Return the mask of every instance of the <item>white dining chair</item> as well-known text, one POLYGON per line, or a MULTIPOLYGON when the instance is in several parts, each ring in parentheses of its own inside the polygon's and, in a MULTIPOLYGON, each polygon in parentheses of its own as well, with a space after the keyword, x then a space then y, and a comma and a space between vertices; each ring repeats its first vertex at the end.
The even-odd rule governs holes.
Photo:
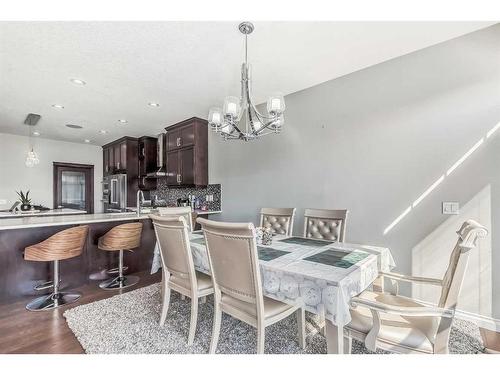
POLYGON ((304 218, 304 237, 310 238, 330 240, 340 242, 345 242, 345 236, 347 221, 348 210, 343 209, 339 210, 321 209, 305 209, 304 218))
POLYGON ((190 326, 188 340, 189 345, 193 344, 197 324, 198 306, 198 299, 203 298, 214 293, 213 283, 211 277, 195 270, 190 245, 188 229, 188 224, 183 216, 167 216, 149 215, 153 222, 157 239, 160 249, 163 274, 162 281, 162 304, 160 322, 160 326, 163 326, 167 316, 169 306, 171 290, 174 290, 184 296, 191 298, 191 313, 190 326))
MULTIPOLYGON (((348 210, 343 209, 339 210, 323 209, 305 209, 304 218, 304 228, 303 237, 310 238, 321 239, 339 242, 344 242, 347 222, 348 210)), ((322 333, 326 334, 325 317, 324 311, 319 314, 319 319, 318 324, 322 333)))
POLYGON ((191 207, 159 207, 158 210, 158 214, 161 216, 170 216, 168 215, 177 216, 183 216, 188 224, 189 230, 189 232, 193 232, 193 226, 194 228, 193 221, 192 211, 191 207))
POLYGON ((290 305, 264 296, 263 294, 254 225, 250 223, 224 223, 198 218, 197 220, 201 225, 204 232, 215 292, 214 297, 214 319, 212 337, 209 352, 215 353, 217 346, 221 325, 222 311, 237 319, 257 328, 257 353, 264 353, 265 335, 265 328, 295 313, 297 317, 299 342, 301 348, 305 348, 305 312, 302 304, 298 305, 290 305))
POLYGON ((269 228, 271 229, 272 233, 285 235, 290 237, 292 234, 295 214, 296 208, 262 208, 260 214, 260 227, 269 228))
POLYGON ((423 303, 397 294, 397 289, 390 293, 371 291, 366 291, 351 299, 352 308, 351 312, 352 320, 344 330, 346 352, 350 352, 352 338, 362 341, 368 349, 374 351, 378 348, 397 353, 449 353, 448 344, 451 327, 460 291, 464 278, 470 252, 476 245, 477 238, 487 236, 487 230, 475 221, 469 220, 463 224, 458 232, 458 240, 451 254, 448 267, 442 279, 409 276, 393 273, 381 273, 381 277, 393 280, 437 286, 441 288, 441 296, 437 306, 423 303))

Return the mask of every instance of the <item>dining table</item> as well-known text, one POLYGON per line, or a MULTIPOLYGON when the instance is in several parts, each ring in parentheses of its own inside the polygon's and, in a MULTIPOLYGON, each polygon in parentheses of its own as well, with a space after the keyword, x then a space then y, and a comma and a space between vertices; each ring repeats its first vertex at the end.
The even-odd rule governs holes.
MULTIPOLYGON (((344 326, 350 322, 350 300, 371 286, 377 278, 380 272, 389 272, 396 266, 389 248, 368 245, 356 244, 295 236, 274 235, 271 244, 257 246, 262 281, 263 295, 290 304, 303 304, 305 311, 325 316, 325 333, 328 353, 344 353, 344 326)), ((195 270, 210 275, 210 268, 205 240, 202 231, 190 233, 190 244, 195 270)), ((151 272, 155 274, 161 267, 161 257, 158 244, 156 244, 151 272)))

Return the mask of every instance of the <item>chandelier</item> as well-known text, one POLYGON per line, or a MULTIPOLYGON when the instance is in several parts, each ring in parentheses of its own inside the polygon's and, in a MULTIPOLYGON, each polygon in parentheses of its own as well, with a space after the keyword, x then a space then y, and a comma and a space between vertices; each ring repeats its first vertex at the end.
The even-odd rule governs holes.
POLYGON ((25 159, 25 165, 30 168, 40 163, 38 156, 34 150, 32 140, 32 127, 36 125, 39 120, 41 116, 40 115, 29 113, 25 120, 24 124, 28 125, 28 152, 25 159))
POLYGON ((244 22, 239 25, 239 30, 245 37, 245 61, 242 65, 241 70, 241 97, 229 96, 225 98, 223 109, 217 108, 211 108, 209 112, 208 121, 211 128, 214 132, 219 133, 225 140, 236 139, 247 141, 266 135, 274 133, 280 133, 284 123, 284 118, 283 113, 285 109, 285 103, 283 95, 279 94, 275 94, 269 97, 267 101, 267 115, 261 114, 256 108, 252 100, 251 93, 251 69, 248 63, 248 50, 247 46, 248 36, 254 29, 254 25, 249 22, 244 22))
POLYGON ((32 147, 31 150, 32 151, 29 151, 26 157, 25 162, 26 167, 32 167, 39 164, 39 159, 36 153, 34 151, 32 147))

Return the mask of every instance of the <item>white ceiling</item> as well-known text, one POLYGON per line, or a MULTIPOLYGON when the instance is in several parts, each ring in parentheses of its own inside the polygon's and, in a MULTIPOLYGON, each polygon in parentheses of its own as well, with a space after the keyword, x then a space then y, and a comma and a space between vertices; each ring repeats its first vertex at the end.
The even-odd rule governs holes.
MULTIPOLYGON (((193 116, 206 117, 210 106, 221 106, 225 95, 239 95, 240 65, 243 58, 243 38, 237 29, 238 22, 0 22, 0 132, 27 135, 28 130, 23 121, 29 112, 40 114, 42 118, 36 127, 42 137, 80 142, 87 138, 99 146, 124 135, 136 136, 157 134, 166 126, 193 116), (88 82, 83 87, 70 82, 70 78, 78 78, 88 82), (64 127, 68 123, 81 125, 84 129, 74 130, 64 127), (148 101, 161 103, 157 109, 147 106, 148 101), (65 108, 61 110, 53 109, 52 104, 62 104, 65 108), (127 119, 127 125, 120 125, 118 119, 127 119), (101 129, 109 131, 105 136, 98 133, 101 129)), ((264 102, 267 95, 277 91, 288 94, 370 66, 491 25, 486 22, 255 22, 256 29, 249 39, 249 59, 253 66, 253 89, 256 102, 264 102)))

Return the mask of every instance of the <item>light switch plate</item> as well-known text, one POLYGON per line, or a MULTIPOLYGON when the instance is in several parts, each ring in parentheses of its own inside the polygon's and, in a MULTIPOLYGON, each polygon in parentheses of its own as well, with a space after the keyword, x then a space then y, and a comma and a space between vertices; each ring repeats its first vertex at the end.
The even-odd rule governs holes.
POLYGON ((459 202, 442 202, 442 214, 447 215, 458 215, 459 213, 459 202))

